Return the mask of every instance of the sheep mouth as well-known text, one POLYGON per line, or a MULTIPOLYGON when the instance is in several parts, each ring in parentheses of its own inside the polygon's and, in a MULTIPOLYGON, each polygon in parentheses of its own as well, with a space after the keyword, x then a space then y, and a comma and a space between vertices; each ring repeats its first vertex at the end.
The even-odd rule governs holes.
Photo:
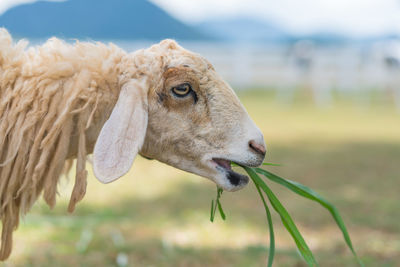
POLYGON ((215 168, 219 171, 224 173, 226 178, 232 186, 231 190, 229 191, 235 191, 247 185, 249 178, 248 176, 238 173, 232 170, 231 163, 234 162, 226 159, 217 158, 213 158, 212 161, 216 164, 215 168))

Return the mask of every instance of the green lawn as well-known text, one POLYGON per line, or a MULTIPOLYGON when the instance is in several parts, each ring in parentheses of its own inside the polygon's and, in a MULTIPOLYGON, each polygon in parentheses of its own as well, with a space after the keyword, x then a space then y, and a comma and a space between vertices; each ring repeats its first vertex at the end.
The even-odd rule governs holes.
MULTIPOLYGON (((66 210, 71 187, 65 178, 60 184, 60 196, 56 208, 51 211, 41 200, 22 221, 14 236, 14 250, 6 266, 118 266, 179 266, 265 266, 268 246, 268 229, 262 204, 252 184, 239 192, 222 194, 222 203, 228 220, 223 221, 217 216, 214 224, 209 221, 210 200, 215 197, 215 185, 207 180, 172 168, 158 162, 137 158, 129 175, 109 185, 101 184, 90 174, 86 198, 78 205, 74 214, 67 214, 66 210)), ((283 164, 283 166, 267 168, 280 175, 302 183, 314 189, 338 207, 348 228, 356 249, 367 266, 400 266, 400 162, 400 111, 396 111, 391 102, 381 97, 371 97, 367 106, 337 98, 331 107, 317 108, 301 95, 290 104, 277 101, 273 93, 256 90, 239 95, 251 116, 263 131, 268 149, 266 161, 283 164)), ((328 212, 310 201, 303 199, 276 185, 271 185, 277 195, 290 212, 321 266, 357 266, 340 233, 328 212)), ((290 237, 281 224, 279 218, 274 213, 274 221, 276 232, 277 252, 274 266, 306 266, 298 254, 290 237)))

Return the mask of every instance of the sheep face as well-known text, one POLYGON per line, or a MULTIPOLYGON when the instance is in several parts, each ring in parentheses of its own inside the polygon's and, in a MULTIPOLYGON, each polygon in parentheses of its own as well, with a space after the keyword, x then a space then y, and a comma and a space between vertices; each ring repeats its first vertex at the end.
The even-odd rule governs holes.
MULTIPOLYGON (((210 179, 223 189, 229 191, 234 191, 240 189, 248 183, 248 177, 234 172, 230 167, 231 162, 253 167, 261 164, 265 155, 265 147, 263 135, 250 118, 235 94, 228 84, 224 82, 207 60, 180 47, 173 41, 165 41, 153 47, 148 50, 156 54, 162 51, 162 64, 158 68, 160 73, 144 81, 137 78, 130 80, 137 91, 134 96, 127 94, 125 98, 133 97, 142 99, 143 111, 135 112, 140 116, 130 116, 131 123, 138 124, 145 129, 142 134, 132 130, 129 138, 138 139, 140 143, 132 149, 148 158, 156 159, 169 165, 210 179)), ((125 145, 120 148, 125 151, 129 145, 125 145)), ((111 153, 107 152, 103 157, 109 157, 111 153)), ((95 149, 95 164, 96 168, 96 147, 95 149)), ((122 100, 120 95, 117 105, 122 100)), ((125 116, 118 116, 119 121, 125 116)), ((112 128, 119 128, 116 124, 112 128)))

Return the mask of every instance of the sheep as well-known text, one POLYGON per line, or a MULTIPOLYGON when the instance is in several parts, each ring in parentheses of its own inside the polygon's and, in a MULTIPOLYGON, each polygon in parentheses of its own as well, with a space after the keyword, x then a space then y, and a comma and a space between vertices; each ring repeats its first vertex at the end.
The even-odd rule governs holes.
POLYGON ((248 183, 248 177, 233 171, 229 163, 234 162, 248 166, 259 166, 264 159, 266 151, 263 135, 251 119, 230 86, 219 76, 212 65, 204 58, 181 47, 173 40, 165 40, 148 48, 129 53, 112 44, 81 42, 70 44, 56 38, 51 38, 41 46, 28 48, 28 42, 23 40, 15 43, 6 29, 0 29, 0 217, 2 224, 0 260, 8 259, 12 249, 12 233, 18 226, 20 215, 26 214, 41 194, 49 207, 55 207, 58 178, 71 167, 72 161, 76 158, 76 177, 68 208, 68 212, 73 212, 76 204, 85 196, 87 179, 86 162, 87 155, 93 153, 92 167, 96 178, 103 183, 110 183, 128 172, 137 154, 210 179, 226 191, 236 191, 248 183))

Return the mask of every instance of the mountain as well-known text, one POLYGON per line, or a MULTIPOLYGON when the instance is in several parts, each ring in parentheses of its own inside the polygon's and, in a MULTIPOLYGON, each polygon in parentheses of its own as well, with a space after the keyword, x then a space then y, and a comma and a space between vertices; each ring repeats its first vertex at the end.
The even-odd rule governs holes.
MULTIPOLYGON (((344 44, 350 42, 355 42, 364 43, 370 40, 380 40, 390 38, 383 36, 378 36, 375 38, 355 38, 351 36, 347 36, 339 32, 333 32, 328 30, 316 32, 309 34, 300 34, 281 27, 272 22, 245 17, 228 17, 205 21, 196 25, 197 29, 217 38, 224 41, 235 42, 269 43, 294 43, 301 40, 309 40, 316 44, 325 45, 331 45, 344 44)), ((394 39, 397 35, 391 35, 394 39)))
POLYGON ((246 17, 228 17, 219 19, 211 20, 198 24, 197 28, 212 35, 217 38, 221 38, 228 41, 247 42, 278 42, 287 41, 291 39, 290 35, 286 31, 274 24, 246 17))
POLYGON ((327 31, 319 31, 321 32, 316 32, 311 34, 295 35, 292 36, 292 41, 309 40, 316 44, 323 45, 336 45, 345 44, 351 42, 358 42, 363 40, 351 39, 351 37, 350 37, 340 33, 331 32, 327 31))
POLYGON ((54 36, 66 38, 120 39, 139 39, 158 40, 166 38, 171 38, 183 40, 199 40, 209 38, 205 34, 177 20, 155 5, 145 0, 69 0, 61 2, 53 2, 41 1, 17 6, 6 11, 0 18, 0 27, 5 27, 14 35, 18 37, 43 38, 54 36))

